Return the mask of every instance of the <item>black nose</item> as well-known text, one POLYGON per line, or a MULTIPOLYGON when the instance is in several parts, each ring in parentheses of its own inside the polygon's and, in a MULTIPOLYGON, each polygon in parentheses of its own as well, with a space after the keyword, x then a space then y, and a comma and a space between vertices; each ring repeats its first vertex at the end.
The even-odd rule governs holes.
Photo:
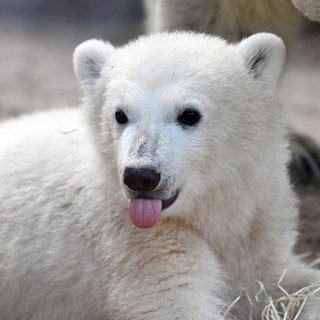
POLYGON ((160 173, 156 169, 148 167, 143 168, 126 168, 124 174, 124 184, 131 190, 137 192, 150 192, 156 189, 159 184, 160 180, 160 173))

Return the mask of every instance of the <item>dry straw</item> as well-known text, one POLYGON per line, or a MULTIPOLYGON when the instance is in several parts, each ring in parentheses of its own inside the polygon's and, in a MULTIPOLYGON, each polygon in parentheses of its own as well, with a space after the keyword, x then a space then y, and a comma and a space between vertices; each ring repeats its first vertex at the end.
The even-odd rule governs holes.
MULTIPOLYGON (((280 278, 277 284, 277 286, 283 294, 282 296, 276 299, 269 295, 262 283, 258 281, 259 287, 260 287, 258 292, 255 296, 255 302, 261 304, 266 303, 261 315, 261 320, 298 320, 309 298, 320 300, 320 285, 312 285, 304 287, 293 293, 290 293, 282 287, 281 283, 286 274, 286 270, 280 278)), ((235 299, 225 312, 225 318, 241 298, 244 295, 251 307, 250 313, 248 316, 248 320, 257 320, 252 317, 253 311, 254 303, 248 294, 245 289, 241 289, 242 293, 235 299)))

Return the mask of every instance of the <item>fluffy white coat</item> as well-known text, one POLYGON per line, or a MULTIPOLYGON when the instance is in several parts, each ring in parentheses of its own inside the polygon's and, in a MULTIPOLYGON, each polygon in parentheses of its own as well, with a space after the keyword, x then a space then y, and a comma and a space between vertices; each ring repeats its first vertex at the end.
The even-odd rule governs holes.
MULTIPOLYGON (((258 290, 258 281, 263 282, 269 294, 275 298, 282 294, 277 290, 277 281, 287 268, 282 285, 290 292, 320 281, 319 272, 304 267, 292 254, 297 216, 296 202, 287 177, 286 166, 288 155, 283 111, 278 98, 277 89, 285 54, 282 40, 270 34, 257 34, 233 46, 216 37, 190 33, 164 33, 140 38, 120 48, 114 48, 111 44, 93 40, 81 44, 75 51, 74 66, 84 93, 84 106, 80 109, 70 109, 40 113, 5 122, 0 127, 1 142, 0 147, 0 318, 8 320, 26 319, 39 320, 86 320, 172 319, 195 320, 248 319, 251 311, 258 320, 264 303, 251 306, 245 297, 225 315, 226 311, 243 288, 252 299, 258 290), (127 210, 130 192, 123 181, 124 170, 128 167, 154 166, 161 172, 161 184, 152 195, 164 201, 179 190, 178 199, 162 215, 157 225, 141 231, 129 222, 127 210), (192 126, 182 126, 178 117, 189 107, 201 114, 200 122, 192 126), (120 109, 127 115, 128 122, 120 125, 115 119, 115 112, 120 109)), ((318 318, 319 305, 309 303, 300 319, 309 320, 318 318)))

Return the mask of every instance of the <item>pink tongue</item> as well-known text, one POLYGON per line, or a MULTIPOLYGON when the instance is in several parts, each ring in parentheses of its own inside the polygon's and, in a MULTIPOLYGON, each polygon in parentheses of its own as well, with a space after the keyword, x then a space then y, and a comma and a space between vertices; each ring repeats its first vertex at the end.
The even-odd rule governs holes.
POLYGON ((129 217, 131 221, 136 227, 141 228, 149 228, 155 225, 159 218, 161 213, 162 205, 162 201, 157 199, 131 199, 129 202, 129 207, 128 209, 129 213, 129 217))

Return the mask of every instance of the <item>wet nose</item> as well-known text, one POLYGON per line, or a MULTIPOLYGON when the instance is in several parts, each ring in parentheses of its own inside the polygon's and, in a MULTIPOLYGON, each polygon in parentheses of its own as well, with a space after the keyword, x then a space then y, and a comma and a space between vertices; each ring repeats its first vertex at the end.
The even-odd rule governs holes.
POLYGON ((124 184, 131 190, 135 192, 150 192, 156 189, 160 182, 161 174, 154 168, 147 167, 141 168, 131 168, 129 167, 125 169, 124 176, 124 184))

